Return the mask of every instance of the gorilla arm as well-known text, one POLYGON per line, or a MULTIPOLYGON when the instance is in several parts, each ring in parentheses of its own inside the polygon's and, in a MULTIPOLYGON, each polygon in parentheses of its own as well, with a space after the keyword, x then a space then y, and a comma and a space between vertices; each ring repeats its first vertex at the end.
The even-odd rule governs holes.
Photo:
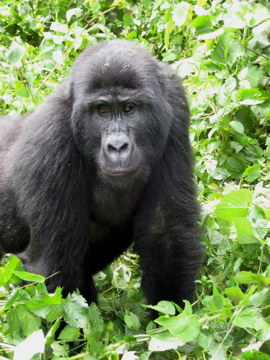
POLYGON ((200 240, 200 232, 198 225, 200 210, 197 202, 193 174, 193 163, 191 147, 188 134, 189 114, 186 98, 178 78, 172 74, 165 82, 165 91, 168 106, 172 109, 172 115, 173 119, 165 148, 161 159, 155 167, 150 177, 147 190, 143 201, 135 219, 134 228, 134 236, 135 248, 140 256, 142 271, 142 284, 145 290, 149 303, 154 304, 162 300, 171 300, 182 306, 183 299, 192 300, 194 293, 195 286, 194 282, 201 264, 202 254, 202 248, 200 240))
MULTIPOLYGON (((162 175, 158 170, 155 174, 154 191, 150 183, 145 197, 134 223, 134 237, 135 249, 140 256, 140 262, 142 270, 142 285, 145 290, 149 304, 156 304, 162 300, 168 300, 173 301, 181 306, 184 299, 192 301, 194 293, 196 276, 201 265, 201 259, 202 251, 199 239, 200 235, 197 228, 198 214, 197 204, 191 194, 189 188, 193 186, 187 184, 188 188, 183 189, 183 184, 181 193, 177 195, 177 188, 173 182, 170 170, 164 175, 164 166, 162 175)), ((178 177, 182 176, 179 170, 178 177)))
POLYGON ((88 177, 85 172, 82 160, 73 141, 69 121, 71 110, 71 106, 65 95, 66 87, 64 83, 36 112, 27 117, 22 134, 18 139, 13 150, 9 155, 9 167, 8 171, 10 179, 9 184, 15 194, 18 215, 28 227, 30 236, 29 244, 25 251, 19 255, 24 262, 27 270, 47 277, 53 274, 58 273, 47 280, 48 288, 51 292, 58 286, 64 286, 65 294, 79 288, 83 293, 85 289, 89 289, 88 298, 91 296, 95 301, 95 295, 88 285, 84 284, 84 280, 82 267, 83 257, 89 240, 87 232, 89 228, 89 199, 87 195, 89 191, 88 177))

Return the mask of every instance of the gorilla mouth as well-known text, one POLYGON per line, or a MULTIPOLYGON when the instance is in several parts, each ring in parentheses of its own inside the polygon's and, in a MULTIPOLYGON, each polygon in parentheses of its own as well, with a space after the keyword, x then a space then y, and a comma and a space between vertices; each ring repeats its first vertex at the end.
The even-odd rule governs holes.
POLYGON ((114 170, 106 169, 102 168, 102 172, 107 176, 114 177, 122 177, 136 173, 139 169, 139 167, 135 167, 137 168, 125 169, 120 169, 114 170))

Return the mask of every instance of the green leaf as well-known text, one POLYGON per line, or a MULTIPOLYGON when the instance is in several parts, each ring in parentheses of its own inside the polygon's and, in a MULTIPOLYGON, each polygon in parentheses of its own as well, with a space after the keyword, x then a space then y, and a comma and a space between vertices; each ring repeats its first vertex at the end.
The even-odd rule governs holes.
POLYGON ((20 97, 28 98, 30 95, 30 93, 28 89, 23 82, 17 82, 15 85, 15 90, 16 94, 20 97))
POLYGON ((17 64, 22 60, 23 56, 24 55, 26 51, 25 47, 22 46, 16 43, 14 43, 11 47, 7 53, 7 58, 10 64, 13 65, 17 64))
POLYGON ((241 356, 241 360, 269 360, 269 355, 264 353, 260 351, 254 350, 250 350, 252 351, 245 351, 245 353, 241 356))
POLYGON ((270 18, 270 12, 267 8, 267 7, 261 4, 256 4, 250 8, 251 14, 253 15, 250 21, 250 25, 251 23, 253 27, 254 26, 264 21, 265 20, 270 18))
MULTIPOLYGON (((22 270, 22 265, 20 259, 19 259, 15 256, 11 254, 10 256, 9 254, 9 261, 3 268, 1 265, 0 270, 0 286, 6 285, 5 284, 9 281, 10 281, 14 273, 15 269, 21 268, 22 270)), ((18 282, 17 280, 16 283, 18 282)))
POLYGON ((174 5, 173 7, 172 16, 174 22, 176 26, 180 27, 186 22, 188 13, 190 6, 190 4, 184 1, 174 5))
MULTIPOLYGON (((202 40, 215 39, 219 37, 224 31, 224 29, 222 28, 217 29, 219 30, 208 32, 202 35, 198 35, 198 40, 202 40)), ((213 67, 214 67, 218 65, 212 64, 211 67, 213 67)), ((207 65, 207 63, 206 61, 205 65, 207 65)), ((208 64, 210 64, 210 62, 208 62, 208 64)), ((209 65, 208 66, 210 67, 209 65)))
POLYGON ((59 288, 57 288, 54 295, 49 295, 45 293, 41 294, 39 294, 35 297, 31 299, 29 299, 26 303, 27 308, 33 313, 36 315, 48 320, 49 321, 54 321, 58 318, 63 315, 62 298, 62 290, 59 288))
POLYGON ((220 35, 219 39, 211 55, 212 60, 217 64, 222 63, 231 66, 238 60, 240 56, 244 55, 245 51, 238 43, 238 42, 233 39, 233 33, 231 30, 227 30, 227 31, 220 35))
POLYGON ((270 284, 270 278, 264 276, 259 274, 255 274, 247 271, 241 271, 236 275, 232 278, 239 283, 244 284, 258 284, 260 287, 267 286, 270 284))
POLYGON ((237 100, 241 103, 239 104, 248 105, 254 105, 259 104, 265 101, 266 100, 270 99, 270 94, 266 91, 261 90, 257 89, 241 89, 237 92, 236 96, 237 100))
POLYGON ((256 180, 260 177, 261 165, 259 164, 255 164, 247 168, 246 169, 243 174, 243 179, 244 177, 247 182, 251 183, 256 180))
POLYGON ((63 302, 64 318, 64 319, 70 326, 83 328, 87 327, 88 320, 87 311, 87 304, 85 300, 81 295, 74 293, 68 295, 67 299, 63 302))
MULTIPOLYGON (((255 223, 254 225, 253 223, 253 228, 254 234, 257 238, 261 240, 265 238, 267 235, 269 231, 269 222, 265 219, 257 219, 255 223)), ((263 214, 262 217, 264 214, 263 212, 263 214)))
POLYGON ((184 342, 187 342, 191 341, 196 338, 199 333, 200 329, 197 317, 194 315, 190 315, 182 314, 178 316, 170 318, 165 317, 161 317, 156 320, 156 321, 159 325, 163 326, 163 328, 168 330, 171 334, 172 335, 178 339, 179 339, 184 342))
POLYGON ((101 6, 99 2, 100 1, 96 1, 92 2, 91 8, 94 14, 98 12, 100 10, 100 6, 101 6))
POLYGON ((226 28, 232 28, 241 29, 245 27, 245 23, 242 18, 243 14, 239 12, 232 8, 233 9, 229 9, 229 11, 226 16, 225 14, 224 20, 224 24, 226 28))
POLYGON ((167 331, 163 331, 160 333, 154 334, 150 334, 151 338, 149 344, 149 350, 152 351, 164 351, 172 349, 176 349, 179 347, 184 345, 184 342, 174 337, 167 331))
POLYGON ((94 336, 96 340, 99 340, 104 330, 105 325, 102 317, 100 311, 95 303, 91 303, 88 310, 88 318, 89 324, 91 331, 92 336, 94 336))
POLYGON ((167 301, 161 301, 156 305, 155 306, 149 305, 146 306, 144 307, 149 308, 161 313, 168 315, 175 315, 175 308, 173 304, 171 302, 167 301))
POLYGON ((64 33, 64 34, 68 32, 68 25, 59 23, 57 22, 52 22, 50 28, 52 30, 58 32, 64 33))
POLYGON ((224 196, 221 201, 217 206, 215 212, 216 216, 224 220, 229 221, 234 221, 234 218, 239 217, 246 217, 249 212, 249 207, 251 203, 252 199, 252 191, 245 189, 240 189, 242 190, 237 190, 230 193, 224 196))
POLYGON ((131 14, 129 13, 125 13, 123 17, 123 23, 124 27, 130 27, 134 25, 133 18, 131 14))
POLYGON ((245 295, 241 290, 238 285, 234 287, 230 287, 225 289, 224 291, 225 295, 229 297, 231 301, 235 304, 239 304, 245 297, 245 295))
POLYGON ((164 43, 167 50, 169 48, 169 44, 170 36, 171 33, 174 29, 174 21, 172 20, 170 20, 167 25, 165 30, 164 39, 164 43))
POLYGON ((18 317, 22 329, 25 336, 29 336, 30 335, 34 332, 39 330, 39 327, 41 323, 40 318, 38 318, 32 314, 30 312, 25 305, 21 304, 20 304, 18 305, 17 305, 14 312, 15 312, 18 317))
MULTIPOLYGON (((90 345, 91 351, 92 352, 99 353, 100 347, 100 345, 91 334, 87 334, 86 336, 88 344, 89 347, 90 345)), ((96 360, 96 358, 93 359, 96 360)))
POLYGON ((203 15, 197 17, 192 21, 191 26, 195 28, 197 33, 200 34, 209 33, 212 29, 212 23, 211 19, 209 15, 203 15))
POLYGON ((69 9, 66 14, 67 23, 68 22, 69 22, 72 16, 79 17, 81 15, 82 11, 82 9, 78 8, 71 8, 73 9, 69 9))
POLYGON ((36 283, 44 282, 45 280, 45 278, 41 275, 34 274, 23 271, 14 271, 14 274, 21 279, 26 281, 33 282, 38 282, 36 283))
POLYGON ((61 332, 59 336, 58 335, 58 339, 68 341, 75 341, 79 340, 80 336, 80 330, 77 328, 72 327, 68 325, 61 331, 61 332))
POLYGON ((248 66, 242 69, 238 74, 238 79, 242 81, 245 80, 248 82, 251 88, 256 88, 260 82, 263 76, 263 70, 258 67, 256 67, 252 65, 248 65, 248 66))
POLYGON ((239 58, 245 55, 245 49, 235 40, 231 38, 229 43, 228 60, 228 64, 229 66, 233 66, 238 60, 239 62, 239 58))
POLYGON ((145 8, 148 9, 150 8, 152 1, 153 0, 142 0, 142 3, 145 8))
POLYGON ((230 306, 231 308, 232 306, 226 298, 220 294, 220 293, 216 286, 214 286, 213 289, 213 296, 210 303, 211 309, 213 311, 220 310, 225 311, 229 310, 230 306))
POLYGON ((55 342, 51 344, 51 347, 55 356, 54 355, 53 360, 68 360, 69 358, 69 353, 68 349, 69 349, 66 343, 63 344, 63 345, 59 342, 55 342))
POLYGON ((126 324, 129 329, 138 330, 140 327, 140 323, 139 319, 137 315, 131 312, 130 313, 125 315, 124 318, 124 320, 126 324))
POLYGON ((4 310, 11 308, 12 304, 13 305, 17 298, 19 290, 18 289, 14 289, 9 295, 6 301, 6 303, 4 308, 6 309, 4 310))
POLYGON ((223 345, 222 343, 218 343, 212 339, 210 348, 209 349, 209 355, 211 355, 211 356, 210 360, 227 360, 227 349, 225 346, 221 346, 223 345))
POLYGON ((137 32, 136 31, 132 31, 127 35, 127 39, 131 40, 132 39, 137 37, 137 32))
POLYGON ((254 236, 254 234, 252 226, 250 222, 247 218, 243 217, 235 217, 233 220, 235 224, 237 232, 239 244, 245 244, 260 243, 258 239, 254 236))
POLYGON ((256 145, 251 144, 247 144, 245 148, 245 150, 246 150, 253 156, 257 158, 259 158, 263 157, 263 152, 262 148, 256 145))
POLYGON ((168 330, 173 336, 182 341, 185 342, 191 341, 196 338, 200 331, 200 327, 198 321, 197 316, 192 314, 192 309, 189 303, 185 301, 186 306, 182 313, 177 316, 171 317, 165 317, 163 316, 154 321, 163 327, 163 328, 168 330))
POLYGON ((165 53, 163 57, 163 61, 170 62, 176 60, 176 55, 174 53, 168 52, 169 53, 165 53))
POLYGON ((21 332, 21 323, 17 313, 14 308, 11 308, 8 313, 7 322, 7 323, 9 327, 9 331, 10 335, 14 338, 18 334, 21 332))
POLYGON ((251 296, 250 301, 253 306, 260 307, 264 307, 269 306, 270 302, 270 287, 268 287, 264 289, 258 292, 257 292, 251 296))
POLYGON ((237 178, 241 178, 242 177, 242 173, 245 171, 247 163, 247 160, 244 154, 242 153, 238 153, 231 156, 230 155, 227 159, 227 170, 231 173, 233 177, 237 178))
POLYGON ((241 328, 250 328, 254 329, 256 328, 256 324, 259 319, 259 315, 255 309, 253 309, 245 307, 238 313, 237 313, 232 322, 232 324, 241 328))
POLYGON ((56 336, 56 334, 61 324, 63 324, 62 319, 58 319, 58 320, 54 322, 52 326, 50 328, 46 335, 46 345, 52 345, 54 343, 56 336))
POLYGON ((237 132, 243 134, 244 132, 244 127, 241 122, 237 121, 231 121, 230 124, 229 124, 232 129, 237 132))

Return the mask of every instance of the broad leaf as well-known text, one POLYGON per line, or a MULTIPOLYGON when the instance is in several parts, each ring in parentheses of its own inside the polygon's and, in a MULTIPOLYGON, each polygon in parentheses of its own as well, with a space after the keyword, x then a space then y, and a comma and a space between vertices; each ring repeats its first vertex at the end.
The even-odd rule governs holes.
POLYGON ((217 206, 215 212, 217 217, 227 221, 233 221, 237 217, 246 217, 249 212, 249 208, 252 200, 252 194, 250 190, 244 189, 240 189, 242 190, 237 190, 230 193, 224 196, 221 201, 217 206))

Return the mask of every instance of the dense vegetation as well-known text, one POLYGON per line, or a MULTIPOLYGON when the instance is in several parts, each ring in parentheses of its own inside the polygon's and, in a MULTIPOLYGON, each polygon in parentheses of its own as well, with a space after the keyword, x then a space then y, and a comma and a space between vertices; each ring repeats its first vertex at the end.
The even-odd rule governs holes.
POLYGON ((34 109, 67 74, 70 65, 81 50, 99 40, 119 37, 136 41, 146 46, 161 60, 171 62, 182 78, 189 98, 192 117, 190 132, 194 151, 199 198, 202 204, 205 248, 205 263, 198 280, 196 302, 189 304, 177 315, 173 304, 164 301, 155 308, 161 313, 156 322, 149 322, 146 301, 141 290, 137 256, 130 250, 111 266, 95 276, 100 295, 99 308, 92 304, 89 308, 80 294, 71 294, 67 300, 62 298, 60 289, 53 294, 47 294, 43 277, 25 273, 18 258, 12 256, 6 257, 0 269, 0 359, 31 360, 85 359, 90 360, 205 359, 266 360, 270 358, 270 161, 270 5, 267 0, 255 1, 192 0, 188 1, 158 0, 104 0, 100 1, 68 0, 2 0, 0 4, 0 50, 1 69, 0 106, 4 114, 21 114, 34 109), (21 279, 33 281, 32 286, 14 287, 21 279), (59 327, 63 319, 67 324, 60 332, 59 327))

